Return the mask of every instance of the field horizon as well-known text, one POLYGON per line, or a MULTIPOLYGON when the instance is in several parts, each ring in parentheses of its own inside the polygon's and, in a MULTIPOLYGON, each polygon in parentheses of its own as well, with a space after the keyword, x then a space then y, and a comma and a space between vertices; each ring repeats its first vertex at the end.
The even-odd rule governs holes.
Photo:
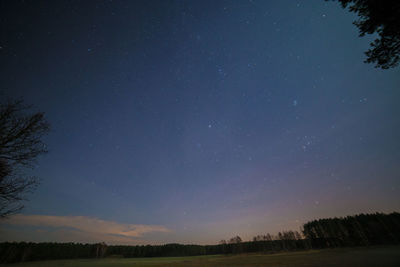
POLYGON ((43 267, 58 266, 90 267, 95 266, 103 267, 144 266, 149 266, 153 267, 160 266, 273 266, 278 266, 282 267, 291 266, 324 266, 328 267, 341 266, 345 267, 349 266, 362 266, 366 267, 381 266, 396 267, 400 265, 400 245, 394 246, 379 246, 365 247, 345 248, 323 249, 319 250, 315 249, 300 251, 269 253, 246 253, 235 255, 215 255, 180 257, 129 258, 119 258, 87 259, 59 260, 29 262, 0 265, 4 266, 32 267, 39 266, 43 267))

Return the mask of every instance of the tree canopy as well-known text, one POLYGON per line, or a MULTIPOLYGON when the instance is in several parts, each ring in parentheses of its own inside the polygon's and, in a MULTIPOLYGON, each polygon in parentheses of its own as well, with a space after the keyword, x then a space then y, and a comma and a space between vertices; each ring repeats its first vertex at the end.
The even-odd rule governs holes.
POLYGON ((400 1, 396 0, 339 0, 343 8, 348 8, 350 12, 356 13, 360 18, 353 23, 358 27, 361 36, 365 36, 365 34, 372 34, 377 33, 379 37, 377 38, 370 44, 371 48, 365 52, 367 58, 364 62, 369 63, 374 63, 376 68, 388 69, 398 66, 400 61, 400 1))

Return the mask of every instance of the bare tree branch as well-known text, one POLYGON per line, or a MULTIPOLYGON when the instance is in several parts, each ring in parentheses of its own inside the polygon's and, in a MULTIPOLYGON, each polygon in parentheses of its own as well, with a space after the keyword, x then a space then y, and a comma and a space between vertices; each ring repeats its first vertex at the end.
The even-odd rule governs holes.
POLYGON ((42 141, 42 137, 48 133, 50 127, 48 123, 44 118, 44 113, 38 112, 32 114, 28 112, 31 107, 24 105, 22 101, 12 101, 5 104, 0 104, 0 218, 20 211, 23 207, 21 201, 25 199, 24 194, 33 190, 38 185, 38 179, 34 177, 30 177, 23 174, 22 169, 28 167, 33 167, 38 156, 47 152, 46 146, 42 141))

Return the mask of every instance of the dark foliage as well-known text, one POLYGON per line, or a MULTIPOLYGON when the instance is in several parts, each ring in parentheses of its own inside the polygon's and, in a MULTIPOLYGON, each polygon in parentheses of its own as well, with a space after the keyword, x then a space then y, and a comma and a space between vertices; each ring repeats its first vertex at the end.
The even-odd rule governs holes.
POLYGON ((226 254, 232 254, 252 252, 259 252, 272 253, 282 251, 310 249, 309 240, 272 240, 268 241, 246 242, 217 245, 187 245, 177 244, 155 245, 131 246, 107 246, 103 244, 56 243, 42 243, 10 242, 0 243, 0 263, 9 263, 27 261, 32 261, 62 259, 87 258, 116 257, 132 258, 135 257, 164 257, 205 255, 226 254))
POLYGON ((341 218, 335 218, 315 220, 307 223, 304 226, 304 234, 306 238, 310 240, 313 246, 322 247, 362 246, 388 244, 396 244, 400 243, 400 213, 394 213, 388 214, 376 213, 374 214, 363 214, 341 218))
POLYGON ((3 104, 0 104, 0 217, 4 217, 8 215, 16 212, 24 207, 19 203, 23 198, 23 194, 34 188, 38 181, 33 177, 28 177, 23 174, 22 168, 34 166, 36 157, 47 152, 44 144, 41 139, 49 131, 49 124, 45 121, 43 112, 26 114, 30 107, 25 106, 21 101, 14 101, 3 104))
POLYGON ((4 243, 0 243, 0 263, 10 263, 28 261, 50 260, 61 259, 91 258, 99 258, 104 257, 108 247, 104 243, 94 244, 62 243, 30 243, 22 242, 18 243, 14 242, 6 242, 4 243))
POLYGON ((380 36, 372 42, 369 50, 364 53, 367 55, 366 63, 375 63, 375 67, 385 69, 396 67, 400 61, 400 1, 396 0, 339 0, 343 8, 349 8, 350 12, 355 12, 359 17, 359 19, 353 23, 359 28, 360 36, 376 33, 380 36))

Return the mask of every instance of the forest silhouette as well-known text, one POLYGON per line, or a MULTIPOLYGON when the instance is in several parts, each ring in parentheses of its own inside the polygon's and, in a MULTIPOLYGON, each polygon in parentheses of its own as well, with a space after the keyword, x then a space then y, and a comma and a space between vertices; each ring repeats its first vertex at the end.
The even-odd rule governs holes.
POLYGON ((254 237, 252 241, 243 242, 239 236, 235 236, 228 241, 215 245, 192 245, 176 244, 131 246, 121 245, 107 245, 103 243, 92 244, 70 243, 48 243, 6 242, 0 244, 0 263, 7 263, 46 260, 87 258, 122 257, 126 258, 149 257, 193 256, 200 255, 234 254, 254 252, 273 253, 285 251, 293 251, 345 247, 381 245, 394 245, 400 243, 400 213, 395 212, 388 214, 381 213, 367 214, 361 214, 352 216, 314 220, 304 224, 302 233, 295 231, 286 231, 280 232, 276 235, 267 234, 254 237))

